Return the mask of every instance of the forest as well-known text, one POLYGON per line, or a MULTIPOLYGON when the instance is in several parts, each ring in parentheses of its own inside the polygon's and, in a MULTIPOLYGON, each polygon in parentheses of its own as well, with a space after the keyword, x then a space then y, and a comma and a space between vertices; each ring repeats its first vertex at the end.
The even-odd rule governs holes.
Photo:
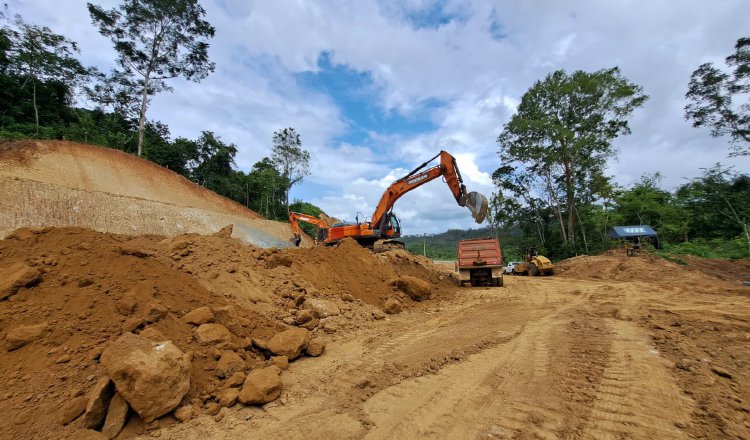
MULTIPOLYGON (((504 243, 507 258, 518 259, 529 245, 555 260, 582 254, 596 254, 618 244, 607 236, 611 226, 647 224, 657 229, 664 249, 656 252, 687 253, 713 258, 750 258, 750 177, 745 170, 735 170, 718 163, 710 164, 673 191, 662 188, 660 174, 645 175, 631 187, 621 187, 605 171, 606 162, 616 157, 614 140, 629 133, 628 119, 649 98, 639 86, 627 80, 616 67, 592 72, 557 70, 532 85, 497 138, 500 167, 492 174, 497 189, 490 202, 489 227, 472 231, 450 231, 437 235, 404 237, 410 251, 438 259, 454 259, 456 240, 477 235, 497 236, 504 243)), ((289 190, 309 175, 310 153, 302 147, 300 136, 291 126, 269 133, 269 145, 259 147, 268 153, 247 172, 238 169, 235 159, 239 146, 222 141, 221 134, 206 130, 196 139, 173 137, 168 126, 147 115, 148 104, 157 93, 172 92, 171 82, 178 78, 199 82, 215 69, 206 52, 214 30, 203 18, 205 13, 196 1, 175 1, 186 6, 178 11, 151 10, 158 2, 130 2, 131 8, 106 10, 89 3, 91 18, 102 34, 112 39, 117 67, 107 74, 81 64, 76 43, 46 27, 27 23, 20 17, 0 16, 0 139, 58 139, 98 145, 137 154, 272 219, 285 220, 289 208, 317 216, 321 208, 300 200, 289 202, 289 190)), ((741 38, 721 69, 709 63, 697 67, 686 82, 685 118, 697 128, 710 129, 713 136, 730 138, 729 155, 750 155, 750 110, 746 101, 750 88, 750 38, 741 38)))

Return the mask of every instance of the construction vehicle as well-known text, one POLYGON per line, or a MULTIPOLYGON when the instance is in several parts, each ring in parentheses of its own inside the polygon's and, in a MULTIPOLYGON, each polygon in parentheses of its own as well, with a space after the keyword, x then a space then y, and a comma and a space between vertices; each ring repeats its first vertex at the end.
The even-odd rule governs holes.
POLYGON ((462 285, 467 282, 472 286, 490 286, 503 287, 503 260, 501 248, 498 240, 490 238, 477 238, 458 241, 456 268, 459 276, 459 283, 462 285))
POLYGON ((445 151, 441 152, 389 186, 383 194, 370 220, 360 222, 358 217, 356 222, 334 224, 321 233, 321 242, 327 245, 332 245, 347 237, 353 238, 361 245, 377 251, 393 249, 405 249, 404 243, 396 240, 401 234, 401 227, 398 219, 392 211, 395 203, 399 198, 408 192, 420 186, 439 177, 443 177, 459 206, 467 207, 477 223, 482 223, 487 213, 488 202, 485 196, 477 192, 467 192, 454 157, 445 151), (420 171, 439 156, 441 163, 423 171, 420 171))
POLYGON ((315 217, 306 214, 289 211, 289 220, 294 236, 290 241, 296 246, 299 246, 302 240, 302 231, 299 223, 300 221, 312 224, 318 227, 318 231, 316 236, 314 239, 316 245, 324 240, 327 234, 328 226, 324 221, 315 217))
POLYGON ((536 251, 530 247, 528 253, 527 251, 526 261, 516 264, 513 268, 513 275, 521 275, 536 276, 541 274, 548 275, 554 275, 554 265, 549 259, 541 255, 537 255, 536 251))

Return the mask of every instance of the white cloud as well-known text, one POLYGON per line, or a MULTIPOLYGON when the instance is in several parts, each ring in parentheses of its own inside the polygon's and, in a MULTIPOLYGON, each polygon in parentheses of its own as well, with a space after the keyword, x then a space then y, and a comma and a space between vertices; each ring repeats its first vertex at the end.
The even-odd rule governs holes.
MULTIPOLYGON (((670 189, 717 161, 750 170, 750 158, 727 159, 728 138, 712 139, 706 129, 694 129, 683 119, 684 95, 691 72, 704 61, 723 62, 739 36, 747 36, 747 0, 728 0, 707 5, 702 1, 665 2, 533 0, 521 2, 409 0, 324 1, 207 0, 201 1, 218 33, 211 44, 211 57, 217 64, 216 72, 200 84, 174 81, 175 93, 156 96, 149 116, 169 124, 173 135, 193 137, 206 128, 239 146, 238 163, 245 169, 267 154, 273 130, 293 125, 313 154, 312 175, 291 193, 316 203, 333 215, 352 219, 357 211, 369 216, 387 183, 444 149, 456 156, 469 188, 490 195, 493 189, 488 176, 500 165, 495 141, 526 89, 555 69, 590 70, 619 66, 625 77, 642 86, 651 99, 632 116, 632 135, 615 140, 621 156, 608 167, 620 184, 633 184, 642 174, 660 170, 665 177, 662 185, 670 189), (370 75, 375 84, 368 91, 383 113, 427 117, 436 129, 416 134, 372 131, 364 145, 344 144, 335 140, 349 129, 349 117, 332 97, 300 85, 295 74, 318 71, 318 59, 325 51, 333 62, 370 75), (418 26, 417 19, 426 10, 442 10, 449 18, 432 26, 418 26)), ((27 21, 48 25, 80 43, 84 62, 104 67, 113 63, 114 55, 109 44, 90 23, 84 0, 65 0, 53 9, 46 0, 10 0, 10 11, 22 13, 27 21)), ((466 209, 458 207, 444 184, 432 182, 400 199, 397 205, 407 233, 436 232, 447 228, 473 225, 466 209)), ((118 0, 105 0, 105 6, 117 5, 118 0)))

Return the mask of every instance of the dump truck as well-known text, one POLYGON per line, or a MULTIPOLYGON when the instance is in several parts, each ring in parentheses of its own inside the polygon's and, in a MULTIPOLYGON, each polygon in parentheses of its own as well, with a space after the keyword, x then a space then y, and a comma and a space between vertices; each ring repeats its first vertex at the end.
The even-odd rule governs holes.
POLYGON ((498 240, 491 238, 476 238, 476 239, 459 240, 457 252, 458 259, 456 263, 456 269, 458 273, 461 286, 468 282, 472 286, 488 286, 503 287, 503 260, 501 248, 498 240))

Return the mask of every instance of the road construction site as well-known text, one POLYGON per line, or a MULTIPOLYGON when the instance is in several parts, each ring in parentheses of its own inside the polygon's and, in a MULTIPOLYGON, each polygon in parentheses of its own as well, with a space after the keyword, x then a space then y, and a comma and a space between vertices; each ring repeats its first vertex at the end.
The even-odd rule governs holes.
POLYGON ((293 235, 285 224, 261 219, 257 214, 208 195, 164 169, 146 171, 144 161, 110 150, 60 143, 0 147, 3 239, 0 243, 0 371, 0 438, 143 438, 180 439, 287 438, 298 439, 359 438, 618 438, 750 438, 750 289, 741 283, 750 278, 750 260, 732 262, 687 258, 682 265, 647 255, 627 258, 621 250, 556 262, 554 277, 504 276, 503 287, 457 287, 455 270, 401 250, 373 253, 347 238, 333 247, 316 246, 305 236, 301 248, 280 248, 293 235), (111 181, 113 175, 127 182, 139 177, 152 182, 126 192, 111 181), (55 171, 65 161, 67 173, 55 171))

